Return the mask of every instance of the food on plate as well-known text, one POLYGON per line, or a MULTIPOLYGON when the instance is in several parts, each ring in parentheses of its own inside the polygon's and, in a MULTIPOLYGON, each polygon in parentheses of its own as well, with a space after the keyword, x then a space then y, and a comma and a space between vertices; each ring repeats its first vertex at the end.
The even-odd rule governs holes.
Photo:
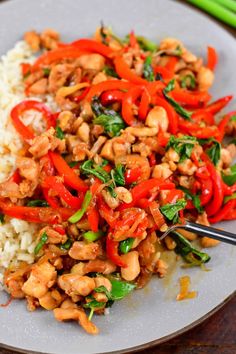
MULTIPOLYGON (((21 42, 3 58, 0 64, 1 119, 0 124, 1 141, 0 198, 0 272, 4 287, 13 298, 26 298, 28 310, 33 311, 39 307, 52 311, 58 321, 75 320, 89 333, 96 334, 98 329, 92 321, 93 314, 106 314, 114 302, 122 299, 135 289, 144 287, 154 274, 163 278, 169 270, 163 255, 167 250, 175 252, 189 266, 200 266, 209 261, 211 257, 198 247, 214 247, 219 242, 205 237, 197 240, 197 235, 183 230, 174 232, 163 240, 159 238, 171 224, 183 224, 186 219, 206 225, 236 218, 236 182, 235 165, 231 166, 236 151, 234 139, 227 146, 223 142, 224 135, 235 135, 236 111, 216 117, 233 98, 228 96, 213 101, 209 90, 213 83, 218 57, 215 49, 208 46, 207 61, 194 55, 177 39, 165 38, 158 45, 132 32, 124 39, 120 39, 108 28, 100 26, 92 39, 79 39, 70 43, 62 43, 59 33, 50 29, 40 34, 35 31, 28 31, 21 42), (37 57, 32 53, 41 51, 37 57)), ((182 278, 180 299, 194 297, 196 292, 189 292, 189 278, 182 278)))

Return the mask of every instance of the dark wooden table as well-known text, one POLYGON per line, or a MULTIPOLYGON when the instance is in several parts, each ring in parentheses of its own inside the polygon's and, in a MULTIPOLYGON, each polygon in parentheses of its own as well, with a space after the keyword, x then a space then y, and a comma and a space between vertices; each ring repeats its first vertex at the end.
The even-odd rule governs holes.
MULTIPOLYGON (((139 354, 236 354, 236 294, 231 300, 226 303, 223 307, 212 316, 201 324, 185 333, 163 344, 140 351, 139 354)), ((215 19, 220 25, 230 32, 236 37, 236 31, 228 26, 223 24, 215 19)), ((17 352, 0 348, 0 354, 16 354, 17 352)), ((202 12, 188 4, 187 4, 185 0, 175 0, 192 8, 196 11, 202 12)))

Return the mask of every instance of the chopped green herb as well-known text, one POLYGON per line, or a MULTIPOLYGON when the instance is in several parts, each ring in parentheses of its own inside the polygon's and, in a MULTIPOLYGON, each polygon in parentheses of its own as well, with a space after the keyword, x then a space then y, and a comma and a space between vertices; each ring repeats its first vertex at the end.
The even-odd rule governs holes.
POLYGON ((32 200, 28 202, 27 205, 27 206, 32 207, 49 207, 49 205, 46 200, 32 200))
POLYGON ((125 184, 125 180, 124 176, 125 168, 123 165, 120 164, 116 166, 114 170, 113 168, 110 173, 111 173, 111 176, 114 182, 117 186, 124 186, 125 184))
POLYGON ((121 253, 125 254, 129 252, 132 247, 132 246, 134 242, 134 238, 127 238, 127 239, 120 242, 119 247, 121 253))
POLYGON ((167 101, 172 105, 176 112, 180 115, 186 120, 190 121, 191 120, 192 112, 190 112, 186 110, 181 106, 172 98, 167 94, 174 89, 175 81, 175 79, 172 79, 168 84, 166 87, 163 91, 163 93, 167 101))
POLYGON ((236 184, 236 164, 232 166, 231 166, 230 170, 230 174, 226 174, 222 173, 222 177, 224 182, 228 185, 230 186, 234 184, 235 182, 236 184))
POLYGON ((142 36, 136 36, 137 41, 141 49, 145 51, 155 52, 157 49, 157 45, 153 42, 146 38, 142 36))
POLYGON ((178 219, 178 212, 183 209, 184 209, 187 203, 184 199, 181 199, 176 202, 177 203, 171 204, 167 204, 160 207, 160 209, 162 213, 167 219, 176 223, 178 219))
POLYGON ((50 70, 51 72, 50 68, 43 68, 43 72, 44 76, 48 77, 50 74, 50 70))
POLYGON ((118 136, 120 135, 120 131, 126 127, 125 123, 120 115, 114 110, 103 107, 97 97, 94 97, 92 101, 92 105, 91 105, 93 112, 94 113, 96 117, 94 118, 93 123, 96 124, 103 126, 104 130, 107 135, 111 137, 118 136))
POLYGON ((56 126, 55 130, 56 132, 56 137, 60 139, 61 140, 65 138, 64 132, 62 130, 59 126, 56 126))
POLYGON ((192 266, 199 266, 204 263, 206 263, 210 260, 210 256, 207 253, 201 252, 192 246, 192 244, 183 236, 179 233, 174 231, 173 233, 172 231, 172 236, 175 241, 177 245, 175 249, 176 253, 181 255, 185 261, 189 263, 192 266))
POLYGON ((111 178, 109 174, 100 166, 96 164, 94 164, 92 160, 88 160, 81 164, 80 169, 83 174, 90 175, 90 174, 93 175, 98 178, 104 183, 105 183, 109 182, 111 178))
POLYGON ((89 242, 93 242, 97 240, 103 236, 104 234, 105 233, 101 231, 95 232, 92 231, 88 231, 83 234, 84 239, 85 239, 89 242))
POLYGON ((221 145, 216 139, 212 138, 207 138, 209 139, 198 139, 198 141, 201 145, 205 145, 209 146, 206 150, 206 152, 214 164, 215 165, 217 165, 220 159, 221 151, 221 145))
POLYGON ((42 248, 46 243, 48 239, 48 237, 46 233, 47 232, 44 232, 41 237, 39 241, 34 250, 34 254, 37 255, 42 248))
POLYGON ((151 63, 152 65, 152 58, 153 57, 149 56, 145 59, 143 69, 143 74, 144 78, 148 81, 155 81, 155 77, 153 69, 151 63))
POLYGON ((115 301, 123 299, 126 296, 132 291, 136 288, 136 285, 126 282, 117 280, 115 279, 109 279, 112 285, 112 290, 109 292, 104 286, 100 286, 100 287, 94 289, 94 291, 99 292, 104 292, 109 300, 111 300, 115 301))
POLYGON ((0 214, 0 223, 3 224, 4 224, 5 220, 5 215, 1 213, 0 214))
POLYGON ((115 69, 109 66, 105 65, 104 67, 104 71, 106 75, 117 78, 119 78, 118 74, 116 73, 115 69))
POLYGON ((71 248, 72 244, 72 241, 69 237, 68 240, 64 243, 59 246, 60 249, 65 250, 69 250, 71 248))
POLYGON ((183 77, 182 77, 180 81, 180 84, 182 88, 195 89, 196 87, 196 81, 194 76, 192 75, 187 75, 183 77))
POLYGON ((91 301, 83 305, 84 308, 88 308, 90 309, 90 313, 88 318, 90 322, 92 318, 93 317, 94 311, 95 309, 99 309, 104 307, 106 303, 104 302, 98 302, 97 300, 93 299, 91 301))
POLYGON ((171 136, 166 147, 166 150, 170 149, 168 148, 173 148, 178 154, 180 157, 180 158, 179 162, 183 162, 186 158, 187 159, 191 157, 191 154, 195 144, 197 143, 197 139, 195 137, 187 136, 188 135, 180 137, 182 138, 177 138, 173 135, 171 135, 171 136))
POLYGON ((77 223, 82 218, 86 211, 91 201, 92 197, 92 193, 89 191, 86 192, 81 208, 67 220, 71 223, 77 223))
POLYGON ((236 122, 236 115, 233 115, 230 119, 230 121, 236 122))
POLYGON ((201 201, 199 195, 195 195, 191 193, 188 189, 181 186, 178 187, 178 188, 184 191, 186 198, 187 199, 191 200, 193 204, 199 213, 202 213, 204 210, 202 206, 201 205, 201 201))
POLYGON ((67 163, 69 164, 68 165, 72 168, 76 166, 77 164, 78 166, 78 161, 72 161, 67 163))

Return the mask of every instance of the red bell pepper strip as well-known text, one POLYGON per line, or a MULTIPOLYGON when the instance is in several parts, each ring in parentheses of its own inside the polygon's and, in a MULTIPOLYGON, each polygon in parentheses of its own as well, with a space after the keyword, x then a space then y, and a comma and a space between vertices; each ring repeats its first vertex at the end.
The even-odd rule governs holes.
POLYGON ((174 56, 170 56, 168 61, 166 65, 165 64, 165 68, 171 72, 173 75, 175 71, 175 67, 178 61, 178 58, 174 56))
POLYGON ((211 176, 212 181, 213 185, 213 193, 212 200, 206 205, 205 209, 208 215, 208 216, 212 216, 218 212, 218 211, 221 207, 223 203, 224 194, 221 176, 220 175, 215 168, 215 167, 206 154, 202 154, 202 160, 206 162, 206 166, 211 176))
POLYGON ((211 47, 212 46, 208 46, 207 49, 207 66, 210 70, 214 71, 215 68, 217 64, 218 60, 218 56, 216 51, 215 48, 211 47))
POLYGON ((150 201, 149 207, 150 211, 156 225, 158 230, 165 224, 165 219, 162 213, 160 212, 158 203, 156 201, 152 201, 151 203, 150 201))
POLYGON ((120 77, 133 83, 136 84, 146 85, 147 83, 148 82, 144 79, 135 74, 129 67, 128 65, 121 56, 116 56, 114 59, 115 70, 119 76, 120 77))
POLYGON ((62 198, 67 205, 75 209, 79 209, 81 206, 83 201, 84 195, 80 194, 78 198, 72 195, 62 182, 61 179, 55 176, 49 176, 44 179, 43 183, 43 187, 45 187, 54 191, 62 198))
POLYGON ((222 184, 224 192, 224 196, 228 196, 232 195, 234 191, 233 192, 234 187, 233 189, 231 188, 235 186, 234 185, 230 187, 231 186, 228 186, 222 179, 222 184))
POLYGON ((179 123, 178 123, 180 131, 201 139, 212 137, 218 138, 219 136, 219 131, 218 127, 214 126, 199 127, 199 124, 190 122, 185 120, 181 118, 179 118, 179 123))
POLYGON ((149 109, 149 105, 151 102, 151 98, 149 93, 147 89, 145 87, 141 96, 140 104, 139 106, 138 115, 141 120, 145 120, 147 116, 149 109))
POLYGON ((182 105, 186 105, 195 108, 201 107, 201 106, 206 104, 211 98, 211 96, 209 93, 205 92, 192 92, 187 90, 181 89, 177 89, 172 91, 171 90, 170 96, 176 101, 182 105))
POLYGON ((112 240, 111 235, 110 233, 109 233, 106 239, 106 252, 109 259, 115 264, 120 267, 125 268, 127 267, 127 264, 123 261, 121 257, 118 253, 119 242, 112 240))
POLYGON ((131 88, 124 96, 122 104, 122 116, 124 120, 127 124, 132 126, 135 123, 136 119, 133 112, 133 105, 138 98, 139 98, 142 93, 142 88, 138 86, 135 86, 131 88))
POLYGON ((98 53, 105 57, 110 58, 114 55, 114 51, 109 47, 100 42, 90 39, 80 39, 71 43, 70 46, 75 47, 81 51, 86 51, 91 52, 98 53))
POLYGON ((84 181, 75 173, 73 169, 71 169, 63 158, 62 156, 57 153, 53 152, 50 151, 49 154, 50 158, 51 158, 54 165, 59 174, 59 175, 63 177, 66 184, 71 187, 81 192, 85 192, 87 191, 88 187, 84 181))
POLYGON ((219 131, 220 133, 220 137, 219 135, 218 141, 222 142, 221 141, 223 140, 225 133, 225 129, 232 116, 236 115, 236 111, 232 111, 234 112, 231 112, 225 115, 220 122, 218 126, 219 131))
POLYGON ((18 184, 20 183, 22 179, 19 173, 19 171, 20 170, 16 169, 13 174, 12 174, 8 180, 9 182, 13 182, 17 184, 18 184))
MULTIPOLYGON (((40 159, 40 163, 42 166, 42 171, 44 172, 45 176, 51 176, 55 175, 55 169, 52 162, 51 157, 50 159, 49 154, 47 154, 40 159)), ((60 206, 60 204, 58 200, 55 196, 51 196, 49 192, 49 188, 42 187, 42 189, 44 197, 48 203, 52 208, 59 208, 60 206)))
POLYGON ((200 109, 194 112, 193 112, 191 117, 195 122, 200 123, 202 121, 206 123, 208 125, 215 125, 215 120, 213 114, 209 113, 204 111, 204 109, 200 109))
POLYGON ((80 95, 74 97, 73 100, 74 102, 78 103, 82 101, 87 95, 90 89, 90 87, 86 87, 80 95))
POLYGON ((153 151, 149 157, 149 163, 151 167, 155 166, 157 162, 156 159, 155 153, 153 151))
POLYGON ((139 167, 132 169, 128 169, 125 173, 124 175, 125 179, 125 184, 133 184, 131 183, 136 182, 141 175, 142 173, 142 171, 140 167, 139 167))
POLYGON ((176 203, 177 200, 183 198, 184 194, 182 190, 177 189, 173 189, 169 191, 165 199, 164 200, 163 204, 172 204, 176 203))
POLYGON ((99 212, 102 218, 113 228, 115 227, 116 219, 114 213, 114 211, 110 208, 109 207, 105 202, 101 196, 102 195, 98 195, 97 199, 98 207, 99 212))
POLYGON ((212 223, 216 223, 221 221, 225 219, 225 217, 232 212, 235 206, 236 200, 234 199, 231 200, 229 200, 215 215, 209 218, 209 222, 212 223))
POLYGON ((213 114, 213 115, 217 113, 221 110, 232 100, 233 96, 231 95, 218 99, 217 101, 216 101, 210 104, 206 107, 205 106, 204 111, 209 113, 213 114))
POLYGON ((119 102, 122 101, 124 96, 124 92, 123 92, 119 90, 112 90, 104 92, 101 96, 101 103, 105 106, 111 104, 115 102, 119 102))
POLYGON ((224 216, 224 220, 236 220, 236 209, 234 209, 229 212, 224 216))
POLYGON ((132 30, 129 35, 129 41, 130 47, 135 48, 137 48, 138 43, 135 35, 134 31, 132 30))
POLYGON ((99 213, 97 209, 96 210, 96 205, 94 206, 89 206, 87 210, 87 214, 88 220, 90 227, 93 232, 97 232, 99 228, 99 213))
POLYGON ((157 138, 158 144, 162 147, 166 147, 166 146, 168 143, 169 139, 169 135, 168 134, 166 135, 161 129, 158 133, 157 138))
POLYGON ((21 63, 21 71, 24 79, 25 76, 30 74, 31 70, 31 64, 27 63, 21 63))
POLYGON ((35 110, 41 113, 46 121, 47 129, 48 129, 53 126, 55 126, 56 122, 53 118, 51 113, 49 109, 48 109, 46 105, 38 101, 32 100, 25 100, 16 105, 11 111, 10 115, 11 115, 12 122, 15 128, 24 140, 29 140, 34 139, 35 135, 32 130, 28 127, 21 121, 20 116, 25 112, 29 110, 35 110))
POLYGON ((173 107, 163 98, 156 96, 155 99, 155 104, 162 107, 166 110, 169 122, 169 130, 171 134, 175 134, 177 133, 178 125, 178 117, 173 107))
POLYGON ((86 97, 87 102, 88 101, 91 101, 94 96, 100 96, 104 91, 113 90, 129 90, 133 85, 131 83, 119 80, 106 80, 108 81, 101 82, 95 85, 91 86, 91 87, 86 97))
POLYGON ((39 69, 40 67, 51 64, 52 62, 63 59, 72 59, 77 58, 83 55, 87 54, 89 53, 73 46, 66 46, 61 48, 60 48, 46 52, 39 57, 32 66, 32 72, 33 72, 39 69))
MULTIPOLYGON (((145 87, 149 93, 149 94, 153 100, 154 97, 152 97, 156 94, 161 94, 163 89, 167 86, 161 81, 155 81, 153 82, 148 82, 146 86, 145 87)), ((156 102, 151 102, 154 103, 156 102)))
POLYGON ((57 208, 56 210, 49 207, 33 207, 21 206, 10 204, 5 203, 0 200, 0 208, 4 214, 12 217, 30 222, 38 223, 57 224, 63 221, 67 221, 67 220, 74 212, 74 210, 69 208, 57 208))
POLYGON ((154 73, 156 74, 160 74, 163 78, 163 79, 168 81, 172 79, 173 77, 173 73, 165 67, 160 66, 156 66, 154 69, 154 73))

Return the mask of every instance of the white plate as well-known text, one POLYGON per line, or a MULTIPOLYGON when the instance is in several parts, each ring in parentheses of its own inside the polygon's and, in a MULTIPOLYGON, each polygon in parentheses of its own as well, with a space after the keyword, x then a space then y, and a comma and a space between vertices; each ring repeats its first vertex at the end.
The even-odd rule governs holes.
MULTIPOLYGON (((92 337, 86 334, 78 325, 70 323, 62 324, 55 321, 51 312, 37 310, 34 314, 27 312, 24 301, 15 301, 7 309, 0 309, 0 344, 40 352, 63 354, 87 354, 126 350, 154 341, 160 342, 167 336, 171 336, 191 325, 213 310, 235 291, 236 287, 235 271, 236 267, 236 253, 235 248, 225 245, 209 250, 212 259, 209 264, 211 272, 204 272, 198 269, 177 269, 168 281, 155 278, 144 290, 136 291, 125 300, 115 304, 112 308, 109 316, 95 316, 95 321, 101 331, 100 335, 92 337), (178 292, 177 279, 184 274, 190 274, 192 281, 192 288, 198 291, 198 297, 190 301, 176 302, 175 297, 178 292)), ((191 50, 198 54, 205 55, 207 44, 216 47, 219 54, 219 64, 217 68, 215 84, 212 92, 215 98, 236 92, 235 70, 236 50, 235 39, 207 18, 173 1, 113 0, 12 0, 0 5, 0 54, 13 47, 15 42, 22 38, 22 34, 26 31, 33 28, 39 30, 50 27, 60 31, 65 41, 74 39, 78 37, 91 35, 102 19, 106 25, 111 25, 117 35, 126 35, 132 28, 138 33, 156 40, 169 36, 180 38, 191 50)), ((236 223, 230 222, 225 224, 225 229, 234 231, 236 223)), ((4 301, 5 295, 0 294, 0 302, 4 301)), ((228 109, 236 107, 235 100, 228 109)))

